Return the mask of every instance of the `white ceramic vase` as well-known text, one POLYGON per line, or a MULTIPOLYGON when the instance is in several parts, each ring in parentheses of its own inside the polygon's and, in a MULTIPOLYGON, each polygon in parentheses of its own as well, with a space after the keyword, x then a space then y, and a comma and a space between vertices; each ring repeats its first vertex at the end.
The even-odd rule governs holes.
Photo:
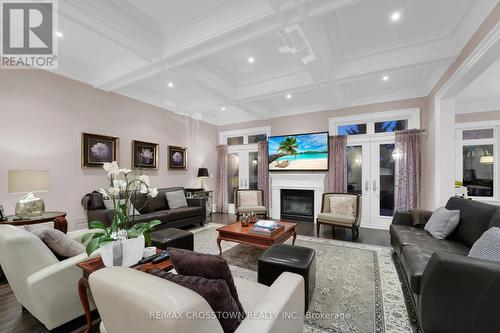
POLYGON ((101 256, 104 264, 107 267, 118 266, 129 267, 138 263, 138 261, 142 259, 145 246, 145 239, 142 234, 140 237, 128 239, 123 241, 115 241, 105 245, 100 249, 101 256))

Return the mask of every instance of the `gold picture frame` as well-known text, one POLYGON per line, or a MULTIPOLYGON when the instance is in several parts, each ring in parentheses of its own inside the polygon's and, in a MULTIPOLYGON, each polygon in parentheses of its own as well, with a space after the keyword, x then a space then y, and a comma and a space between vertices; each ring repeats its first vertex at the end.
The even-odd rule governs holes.
POLYGON ((81 138, 82 143, 81 152, 82 152, 81 159, 82 168, 101 168, 104 163, 109 162, 118 161, 119 157, 119 138, 115 137, 88 133, 82 133, 81 138))
POLYGON ((141 169, 154 170, 159 170, 159 144, 142 141, 134 140, 132 142, 132 169, 137 170, 141 169))
POLYGON ((187 147, 171 146, 169 144, 168 149, 168 169, 171 170, 187 170, 188 163, 187 162, 187 147))

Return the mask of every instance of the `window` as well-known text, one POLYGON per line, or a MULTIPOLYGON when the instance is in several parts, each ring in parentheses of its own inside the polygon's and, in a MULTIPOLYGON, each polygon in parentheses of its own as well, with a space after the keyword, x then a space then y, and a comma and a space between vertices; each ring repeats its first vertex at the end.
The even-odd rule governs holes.
POLYGON ((382 133, 398 131, 407 129, 407 125, 408 121, 406 120, 391 120, 393 121, 389 121, 375 122, 375 133, 382 133))
POLYGON ((355 124, 351 125, 346 125, 338 126, 338 134, 341 135, 355 135, 366 134, 367 132, 367 125, 365 124, 355 124))
POLYGON ((467 187, 468 196, 493 197, 493 181, 494 167, 493 144, 487 145, 471 145, 463 146, 463 186, 467 187))
POLYGON ((248 144, 259 143, 257 142, 266 141, 267 139, 267 135, 265 133, 263 134, 249 135, 248 138, 248 144))
POLYGON ((495 158, 497 145, 497 134, 498 127, 490 127, 488 128, 465 128, 457 130, 457 180, 462 181, 463 186, 467 188, 467 195, 470 197, 487 198, 492 199, 497 198, 496 189, 498 184, 497 183, 496 171, 497 165, 495 158))
POLYGON ((243 136, 240 136, 236 137, 231 137, 227 138, 227 144, 228 146, 237 145, 243 145, 244 143, 244 138, 243 136))

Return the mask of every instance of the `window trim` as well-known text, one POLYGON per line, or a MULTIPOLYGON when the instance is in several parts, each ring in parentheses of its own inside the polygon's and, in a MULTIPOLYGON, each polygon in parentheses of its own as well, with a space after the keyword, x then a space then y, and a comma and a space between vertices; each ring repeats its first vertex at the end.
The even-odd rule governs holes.
POLYGON ((257 146, 257 143, 252 144, 248 144, 248 135, 266 134, 268 138, 271 134, 271 126, 266 126, 262 127, 246 128, 241 129, 226 131, 219 131, 219 144, 227 144, 227 139, 230 137, 243 136, 243 145, 234 145, 229 147, 241 147, 249 145, 253 145, 257 146))
POLYGON ((420 129, 421 124, 420 121, 421 108, 412 108, 408 109, 404 109, 380 112, 375 112, 364 114, 336 117, 329 118, 329 131, 330 135, 338 135, 338 126, 357 124, 361 124, 363 123, 367 125, 367 133, 363 134, 355 135, 355 137, 360 137, 360 138, 368 136, 372 137, 375 136, 394 136, 394 132, 389 132, 375 133, 375 122, 398 120, 408 120, 407 129, 420 129))
POLYGON ((500 121, 496 121, 492 122, 459 123, 455 125, 456 131, 456 170, 455 179, 463 182, 463 146, 480 145, 493 145, 493 154, 494 158, 493 171, 493 197, 475 196, 469 196, 474 200, 492 203, 500 201, 499 194, 499 188, 500 184, 499 173, 499 163, 497 163, 498 154, 500 143, 500 139, 499 135, 500 131, 500 121), (463 131, 468 130, 477 130, 479 129, 493 129, 493 138, 483 139, 473 139, 463 140, 463 131))

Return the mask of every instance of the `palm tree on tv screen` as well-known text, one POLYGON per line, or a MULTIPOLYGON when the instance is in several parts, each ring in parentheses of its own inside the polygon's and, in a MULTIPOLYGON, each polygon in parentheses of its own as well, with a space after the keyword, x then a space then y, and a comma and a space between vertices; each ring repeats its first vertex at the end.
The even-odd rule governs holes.
POLYGON ((297 138, 295 137, 286 137, 280 144, 278 150, 279 151, 286 154, 296 156, 297 154, 298 145, 297 142, 297 138))

